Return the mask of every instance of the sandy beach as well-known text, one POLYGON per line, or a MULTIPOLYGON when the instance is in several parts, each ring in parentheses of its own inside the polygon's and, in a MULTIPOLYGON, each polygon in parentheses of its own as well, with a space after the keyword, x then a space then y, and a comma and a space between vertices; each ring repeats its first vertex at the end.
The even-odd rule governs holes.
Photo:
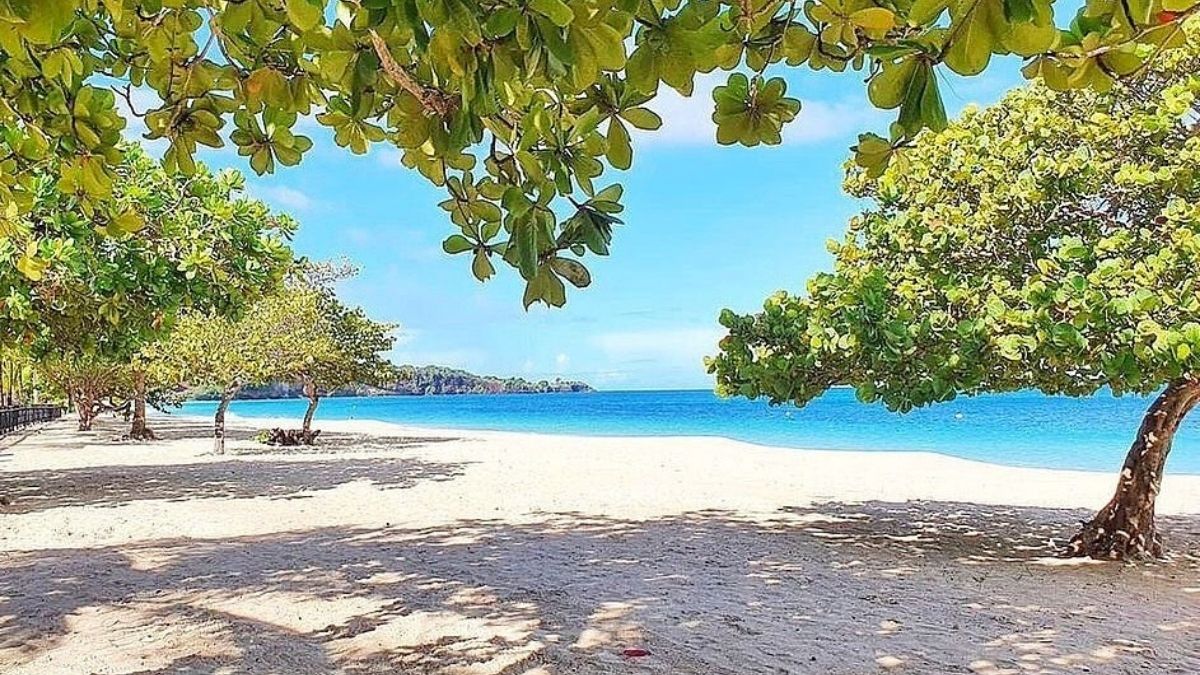
POLYGON ((1171 560, 1141 565, 1062 561, 1051 555, 1112 492, 1115 474, 1002 467, 931 454, 827 452, 768 448, 715 438, 595 438, 414 429, 372 422, 322 422, 322 444, 307 450, 268 448, 250 440, 265 421, 235 420, 229 454, 213 456, 205 420, 157 418, 160 442, 122 443, 118 422, 104 419, 87 435, 65 420, 0 444, 0 584, 0 672, 43 675, 58 673, 418 673, 457 675, 564 675, 578 673, 1200 673, 1200 515, 1200 476, 1167 476, 1158 506, 1171 560))

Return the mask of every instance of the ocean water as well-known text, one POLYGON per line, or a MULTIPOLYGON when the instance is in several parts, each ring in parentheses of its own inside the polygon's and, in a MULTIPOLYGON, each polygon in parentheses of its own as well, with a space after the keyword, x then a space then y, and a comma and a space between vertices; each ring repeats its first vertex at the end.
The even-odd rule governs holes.
MULTIPOLYGON (((849 389, 836 389, 803 408, 769 406, 765 402, 719 398, 709 391, 642 391, 528 395, 338 398, 323 399, 317 413, 317 427, 321 419, 366 419, 428 427, 596 435, 677 436, 719 436, 766 445, 818 449, 886 451, 932 451, 958 457, 1010 465, 1107 471, 1117 471, 1150 400, 1132 396, 1117 398, 1104 393, 1090 398, 1049 397, 1032 391, 966 398, 901 415, 888 412, 883 406, 860 404, 849 389)), ((1200 415, 1197 420, 1185 421, 1172 452, 1167 472, 1200 474, 1200 415)), ((305 400, 234 401, 230 412, 242 417, 302 417, 305 400)), ((215 402, 188 402, 181 412, 211 416, 215 402)))

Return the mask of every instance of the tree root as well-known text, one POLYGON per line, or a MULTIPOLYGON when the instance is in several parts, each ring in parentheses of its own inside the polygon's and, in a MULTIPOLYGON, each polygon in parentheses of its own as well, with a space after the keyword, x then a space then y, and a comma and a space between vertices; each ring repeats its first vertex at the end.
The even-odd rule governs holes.
POLYGON ((1111 505, 1103 509, 1093 520, 1082 522, 1082 528, 1070 541, 1061 553, 1062 557, 1088 557, 1100 560, 1136 561, 1145 560, 1155 560, 1163 558, 1165 549, 1151 517, 1148 524, 1138 525, 1128 518, 1124 509, 1111 505))

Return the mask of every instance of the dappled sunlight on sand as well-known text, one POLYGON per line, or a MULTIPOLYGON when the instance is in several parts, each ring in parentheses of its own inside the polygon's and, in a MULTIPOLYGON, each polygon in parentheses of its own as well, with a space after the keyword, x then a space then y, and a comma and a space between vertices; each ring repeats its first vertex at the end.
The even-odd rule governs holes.
MULTIPOLYGON (((414 436, 396 434, 405 441, 389 452, 382 441, 369 453, 208 457, 196 446, 161 446, 153 459, 131 450, 133 464, 122 468, 106 448, 94 465, 50 451, 59 468, 40 473, 32 456, 17 456, 18 469, 0 472, 0 484, 19 489, 22 497, 0 523, 0 671, 28 675, 89 673, 402 673, 418 675, 556 675, 638 673, 673 675, 928 673, 1026 674, 1200 671, 1200 521, 1183 516, 1162 519, 1174 558, 1146 566, 1065 563, 1052 555, 1079 511, 947 501, 800 501, 780 492, 773 507, 759 493, 745 507, 722 495, 721 507, 685 508, 703 500, 692 494, 679 504, 649 485, 627 456, 618 484, 633 503, 626 514, 582 499, 565 484, 554 494, 536 462, 493 441, 420 443, 414 436), (225 519, 204 527, 220 536, 167 534, 200 514, 225 519), (483 488, 502 471, 515 482, 505 494, 483 488)), ((71 434, 54 430, 54 444, 76 443, 71 434)))

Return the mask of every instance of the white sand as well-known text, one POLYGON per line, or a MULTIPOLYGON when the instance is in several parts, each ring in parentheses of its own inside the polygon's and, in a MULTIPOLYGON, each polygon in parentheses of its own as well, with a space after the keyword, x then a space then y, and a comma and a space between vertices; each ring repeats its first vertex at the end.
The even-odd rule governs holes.
POLYGON ((1048 557, 1111 492, 1116 475, 1010 468, 928 454, 795 451, 706 438, 591 438, 422 430, 365 422, 321 423, 328 436, 312 451, 269 449, 248 441, 252 428, 237 423, 229 456, 214 456, 199 421, 158 419, 163 442, 122 445, 115 421, 83 436, 64 421, 16 443, 0 441, 0 493, 14 500, 0 509, 0 673, 428 673, 498 675, 561 675, 585 673, 1200 673, 1200 517, 1180 514, 1200 513, 1200 476, 1168 477, 1158 504, 1172 561, 1152 565, 1070 564, 1048 557), (649 656, 625 657, 626 649, 645 649, 649 656))

